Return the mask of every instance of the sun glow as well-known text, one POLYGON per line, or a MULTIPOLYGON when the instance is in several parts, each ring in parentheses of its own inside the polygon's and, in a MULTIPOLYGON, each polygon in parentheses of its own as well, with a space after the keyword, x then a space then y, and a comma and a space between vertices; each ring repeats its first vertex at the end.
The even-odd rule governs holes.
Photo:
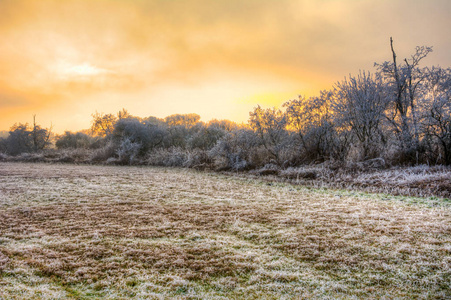
POLYGON ((88 76, 89 75, 96 75, 101 74, 105 72, 105 70, 89 64, 85 63, 84 64, 78 65, 76 65, 67 69, 67 73, 69 74, 80 75, 84 76, 84 75, 88 76))
POLYGON ((104 68, 101 68, 95 65, 91 64, 87 62, 84 62, 80 64, 71 63, 64 61, 57 64, 54 69, 55 73, 63 79, 66 79, 76 77, 88 77, 102 75, 112 73, 112 71, 104 68))
POLYGON ((390 59, 388 39, 392 35, 395 39, 400 57, 404 57, 418 45, 433 45, 435 50, 427 62, 432 65, 449 65, 451 60, 448 52, 451 44, 444 29, 450 27, 450 20, 447 13, 451 8, 451 1, 444 0, 416 2, 412 4, 407 0, 374 2, 349 0, 337 1, 290 0, 264 1, 198 0, 194 1, 132 0, 72 0, 58 1, 0 0, 1 17, 0 22, 0 130, 8 130, 13 123, 28 121, 35 113, 41 119, 53 123, 55 132, 84 129, 90 125, 90 114, 96 111, 112 113, 123 108, 140 117, 153 116, 162 117, 178 113, 198 113, 204 122, 214 118, 223 118, 246 123, 250 110, 258 104, 269 107, 276 106, 300 95, 312 97, 350 73, 354 74, 361 69, 371 70, 374 63, 390 59))

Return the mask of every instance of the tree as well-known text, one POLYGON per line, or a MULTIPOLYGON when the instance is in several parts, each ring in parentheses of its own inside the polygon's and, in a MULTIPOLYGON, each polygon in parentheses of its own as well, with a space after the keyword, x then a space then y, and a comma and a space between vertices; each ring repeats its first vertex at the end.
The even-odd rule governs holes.
POLYGON ((134 117, 124 108, 123 109, 116 114, 117 115, 111 114, 101 114, 96 111, 96 113, 91 115, 93 118, 91 122, 91 134, 95 136, 105 137, 109 136, 113 133, 114 127, 117 121, 123 119, 134 118, 139 119, 134 117))
POLYGON ((331 101, 331 105, 336 126, 343 130, 351 130, 352 134, 356 138, 362 149, 361 159, 365 160, 379 156, 378 149, 381 143, 385 144, 385 138, 380 126, 383 121, 386 108, 386 100, 382 93, 383 89, 381 81, 379 76, 372 76, 370 73, 362 72, 356 77, 351 76, 340 82, 336 83, 331 101))
POLYGON ((261 142, 255 132, 248 128, 240 128, 231 132, 227 132, 222 138, 218 140, 214 147, 209 150, 208 155, 212 160, 214 165, 217 170, 231 170, 239 171, 255 167, 260 167, 267 163, 267 156, 261 157, 259 149, 261 146, 261 142))
POLYGON ((89 135, 82 132, 78 132, 74 133, 67 131, 65 131, 65 133, 61 135, 57 136, 56 140, 55 145, 58 149, 67 149, 88 148, 92 145, 91 144, 95 142, 95 138, 90 136, 89 135))
POLYGON ((91 129, 92 134, 95 135, 103 137, 109 136, 113 131, 114 130, 114 126, 118 119, 115 115, 111 114, 101 114, 97 112, 94 114, 92 114, 91 129))
POLYGON ((188 144, 191 149, 195 149, 196 148, 205 150, 210 149, 225 135, 227 131, 218 126, 212 125, 207 126, 203 123, 199 123, 190 130, 190 136, 188 140, 188 144))
POLYGON ((21 123, 15 124, 10 128, 9 135, 5 142, 6 144, 6 152, 11 155, 17 155, 23 153, 28 153, 41 151, 51 145, 50 139, 51 133, 51 129, 43 129, 40 125, 36 124, 36 119, 34 114, 33 119, 33 126, 31 127, 28 123, 24 124, 21 123))
POLYGON ((149 124, 141 122, 138 118, 128 118, 124 119, 121 119, 116 122, 113 133, 113 139, 118 145, 127 139, 129 143, 123 145, 131 145, 132 142, 134 146, 138 145, 139 155, 144 155, 147 151, 151 150, 156 147, 161 146, 167 133, 164 129, 156 125, 149 124))
POLYGON ((31 131, 28 123, 25 124, 19 123, 13 125, 10 129, 8 138, 6 140, 6 152, 11 155, 17 155, 23 153, 29 153, 33 151, 33 143, 31 135, 31 131))
POLYGON ((260 106, 256 106, 253 111, 249 113, 250 117, 249 122, 250 127, 256 132, 265 148, 275 160, 277 164, 281 165, 282 163, 280 153, 284 146, 284 142, 289 133, 286 130, 287 122, 287 118, 284 112, 279 109, 273 108, 262 109, 260 106))
POLYGON ((31 134, 33 144, 33 148, 34 152, 36 152, 44 149, 48 146, 51 145, 50 139, 52 126, 48 129, 41 128, 41 126, 36 124, 36 115, 33 115, 33 126, 31 134))
POLYGON ((212 119, 214 120, 210 120, 207 125, 208 125, 209 128, 217 128, 222 129, 226 131, 231 132, 238 129, 239 127, 239 125, 232 121, 228 120, 222 120, 212 119))
POLYGON ((288 128, 297 132, 301 145, 299 152, 301 161, 316 162, 331 159, 338 159, 342 160, 346 157, 348 146, 348 134, 344 131, 338 133, 335 126, 333 118, 333 112, 331 108, 331 104, 332 92, 322 90, 319 97, 311 97, 307 99, 301 96, 297 99, 289 101, 283 104, 286 109, 288 128))
MULTIPOLYGON (((300 139, 302 145, 305 150, 309 148, 308 134, 315 128, 319 128, 323 126, 330 116, 330 111, 328 102, 324 100, 328 97, 314 97, 307 99, 299 95, 298 99, 291 100, 283 104, 286 109, 287 122, 289 129, 296 131, 300 139)), ((325 94, 324 90, 322 94, 325 94)))
POLYGON ((398 65, 397 58, 393 44, 393 39, 389 38, 393 61, 391 62, 386 61, 381 64, 375 64, 378 68, 380 76, 385 79, 387 91, 386 94, 388 102, 391 106, 387 113, 387 118, 399 140, 403 151, 408 154, 417 153, 418 155, 420 137, 417 112, 418 94, 422 81, 426 78, 425 69, 419 69, 419 62, 426 57, 432 51, 432 47, 417 47, 415 52, 410 59, 404 59, 403 63, 398 65))
POLYGON ((132 118, 133 117, 125 108, 121 108, 123 109, 117 113, 117 117, 119 120, 128 118, 132 118))
POLYGON ((143 118, 142 121, 145 124, 149 125, 162 127, 166 125, 164 119, 159 118, 152 116, 148 116, 150 117, 143 118))
POLYGON ((441 157, 443 162, 449 166, 451 163, 451 68, 445 69, 439 67, 433 68, 428 73, 427 79, 425 82, 427 93, 424 95, 426 99, 423 117, 423 127, 428 137, 436 141, 436 142, 440 150, 438 156, 441 157))
POLYGON ((196 114, 175 114, 166 117, 165 120, 168 126, 183 126, 187 128, 193 127, 195 124, 199 122, 200 118, 200 116, 196 114))

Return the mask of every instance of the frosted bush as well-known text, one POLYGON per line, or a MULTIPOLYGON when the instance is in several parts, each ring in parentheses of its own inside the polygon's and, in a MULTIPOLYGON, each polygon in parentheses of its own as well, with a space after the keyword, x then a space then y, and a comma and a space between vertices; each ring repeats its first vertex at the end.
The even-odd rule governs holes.
POLYGON ((129 138, 126 138, 121 141, 119 148, 115 151, 118 156, 118 161, 122 163, 132 163, 138 155, 141 147, 141 144, 136 142, 132 142, 129 138))

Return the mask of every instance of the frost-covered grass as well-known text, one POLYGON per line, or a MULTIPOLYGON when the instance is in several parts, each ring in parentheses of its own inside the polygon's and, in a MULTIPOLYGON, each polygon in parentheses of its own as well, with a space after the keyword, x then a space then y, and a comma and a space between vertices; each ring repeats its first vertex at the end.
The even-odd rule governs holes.
POLYGON ((286 180, 296 184, 300 184, 318 188, 321 187, 336 188, 399 195, 422 197, 433 196, 447 198, 451 198, 451 166, 430 166, 422 165, 410 167, 395 167, 387 169, 355 168, 346 167, 335 169, 322 165, 313 165, 294 168, 289 168, 278 172, 277 176, 272 176, 269 180, 281 181, 286 180))
POLYGON ((270 183, 257 179, 233 177, 190 170, 147 167, 127 167, 0 163, 0 299, 128 298, 145 299, 227 299, 231 298, 264 299, 322 298, 335 299, 387 298, 414 298, 443 299, 451 297, 451 205, 444 199, 404 197, 348 191, 308 188, 280 183, 270 183))

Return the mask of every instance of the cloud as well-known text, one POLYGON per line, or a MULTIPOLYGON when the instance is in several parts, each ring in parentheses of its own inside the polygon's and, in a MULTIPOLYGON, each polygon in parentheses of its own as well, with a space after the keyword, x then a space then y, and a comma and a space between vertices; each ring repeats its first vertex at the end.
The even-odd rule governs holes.
POLYGON ((27 100, 23 96, 18 93, 16 93, 9 91, 3 91, 1 92, 0 93, 0 106, 4 109, 15 107, 19 107, 22 106, 27 103, 27 100))
POLYGON ((0 95, 6 95, 0 102, 0 108, 21 107, 26 111, 51 108, 63 114, 69 102, 78 101, 70 109, 83 105, 91 107, 96 103, 106 111, 109 99, 114 99, 115 106, 142 107, 139 111, 152 113, 152 108, 164 112, 186 106, 199 111, 208 106, 214 115, 214 106, 223 108, 225 100, 232 108, 239 100, 243 103, 258 102, 259 98, 275 105, 285 101, 277 96, 298 93, 313 94, 349 74, 373 67, 373 62, 386 60, 390 57, 388 40, 393 34, 399 56, 408 56, 416 45, 434 45, 435 51, 427 63, 447 65, 451 63, 447 30, 451 25, 447 12, 451 10, 451 2, 446 0, 423 1, 415 0, 378 1, 324 0, 194 0, 178 1, 156 0, 44 0, 38 1, 16 0, 0 0, 0 9, 0 95), (183 93, 191 95, 189 105, 173 105, 183 93), (225 97, 213 97, 212 88, 225 97))

